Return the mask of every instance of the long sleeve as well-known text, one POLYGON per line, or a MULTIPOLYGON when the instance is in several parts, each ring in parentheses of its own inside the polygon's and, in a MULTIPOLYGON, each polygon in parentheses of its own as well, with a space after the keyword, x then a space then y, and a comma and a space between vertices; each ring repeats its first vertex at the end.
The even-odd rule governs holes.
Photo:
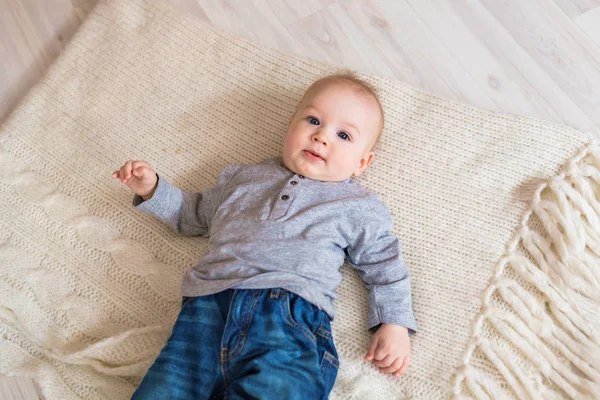
POLYGON ((377 202, 376 206, 364 218, 364 223, 358 228, 353 242, 345 249, 349 263, 358 270, 365 286, 369 291, 369 312, 367 322, 367 329, 373 330, 383 323, 395 324, 407 327, 411 336, 416 333, 417 328, 413 313, 409 272, 404 263, 399 240, 391 233, 392 227, 392 218, 385 204, 377 202))
POLYGON ((142 211, 154 216, 180 234, 188 236, 200 235, 206 237, 210 235, 212 220, 218 208, 222 202, 225 190, 233 177, 238 166, 232 165, 223 169, 218 177, 216 185, 201 192, 185 192, 170 183, 163 177, 158 177, 158 184, 154 194, 149 200, 144 201, 141 196, 134 195, 133 206, 142 211))

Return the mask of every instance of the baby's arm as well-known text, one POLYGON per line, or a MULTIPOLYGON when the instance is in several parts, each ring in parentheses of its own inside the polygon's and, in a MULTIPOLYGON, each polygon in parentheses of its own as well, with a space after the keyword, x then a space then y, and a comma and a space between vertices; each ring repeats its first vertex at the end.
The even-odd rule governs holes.
POLYGON ((389 220, 378 215, 375 220, 367 223, 360 230, 354 242, 346 248, 348 262, 357 269, 365 286, 369 291, 369 312, 367 322, 367 328, 372 332, 376 331, 380 324, 394 324, 406 327, 411 337, 416 331, 416 323, 412 309, 411 289, 409 272, 404 263, 399 240, 391 232, 391 216, 389 220))
MULTIPOLYGON (((129 187, 134 191, 133 205, 138 209, 154 216, 180 234, 188 236, 196 235, 209 236, 213 217, 222 200, 224 190, 236 170, 236 166, 228 166, 220 173, 216 185, 201 192, 185 192, 168 182, 164 177, 160 177, 149 168, 144 173, 157 176, 154 188, 150 191, 137 191, 128 183, 129 187)), ((131 171, 131 175, 135 177, 135 172, 131 171)))
POLYGON ((358 270, 365 286, 369 291, 369 313, 367 325, 370 331, 376 330, 364 359, 371 361, 383 373, 391 373, 398 376, 404 373, 410 361, 410 343, 409 336, 416 333, 416 323, 413 315, 409 272, 404 264, 399 241, 391 232, 391 217, 384 203, 379 203, 365 216, 367 221, 358 230, 353 242, 346 248, 347 256, 351 265, 358 270))

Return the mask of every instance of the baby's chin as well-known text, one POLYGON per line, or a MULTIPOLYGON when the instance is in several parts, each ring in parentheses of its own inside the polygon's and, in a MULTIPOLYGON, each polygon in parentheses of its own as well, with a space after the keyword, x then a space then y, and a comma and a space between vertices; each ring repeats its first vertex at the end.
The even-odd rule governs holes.
POLYGON ((334 172, 328 171, 324 173, 310 173, 308 170, 307 173, 303 175, 314 180, 322 181, 327 182, 341 182, 353 176, 353 173, 343 172, 338 171, 334 172))

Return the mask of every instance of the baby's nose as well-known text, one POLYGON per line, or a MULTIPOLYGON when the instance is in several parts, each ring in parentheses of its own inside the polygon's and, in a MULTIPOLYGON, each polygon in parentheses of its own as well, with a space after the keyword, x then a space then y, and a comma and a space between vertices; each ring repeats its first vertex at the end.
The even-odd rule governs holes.
POLYGON ((314 135, 314 140, 318 142, 322 142, 324 144, 322 145, 327 145, 327 141, 325 139, 325 135, 321 133, 319 135, 315 136, 314 135))

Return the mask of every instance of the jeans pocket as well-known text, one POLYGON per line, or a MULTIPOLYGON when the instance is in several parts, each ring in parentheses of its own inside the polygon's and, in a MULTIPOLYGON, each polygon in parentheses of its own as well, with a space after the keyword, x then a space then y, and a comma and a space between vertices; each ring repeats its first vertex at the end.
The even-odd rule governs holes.
POLYGON ((317 343, 316 333, 321 323, 323 312, 311 303, 292 292, 285 292, 285 295, 281 297, 281 303, 285 322, 294 329, 299 331, 314 343, 317 343))
POLYGON ((320 365, 322 374, 324 380, 325 386, 328 390, 330 392, 335 382, 337 375, 339 367, 339 362, 336 356, 331 353, 327 351, 324 351, 321 361, 320 365))

